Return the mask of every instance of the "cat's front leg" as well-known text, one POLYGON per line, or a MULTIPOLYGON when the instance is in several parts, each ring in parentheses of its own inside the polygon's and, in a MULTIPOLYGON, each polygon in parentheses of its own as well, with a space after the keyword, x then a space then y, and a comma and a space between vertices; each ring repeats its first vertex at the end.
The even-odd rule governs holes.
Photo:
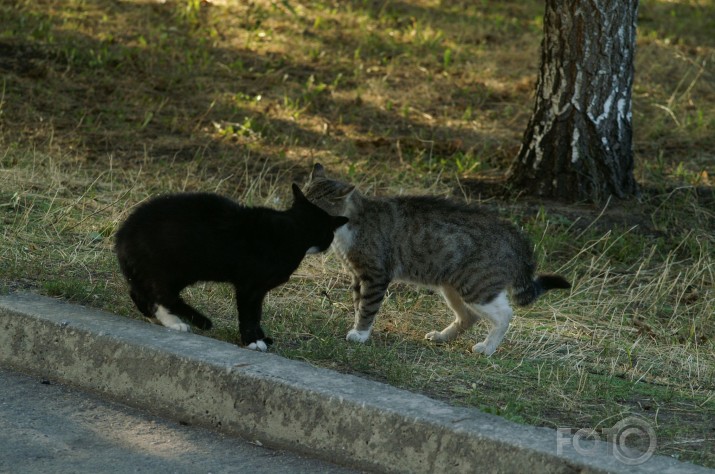
POLYGON ((362 276, 359 280, 359 299, 355 316, 355 323, 353 328, 347 333, 346 340, 354 342, 365 342, 370 336, 376 315, 381 305, 390 282, 391 281, 381 278, 373 278, 362 276))
POLYGON ((266 352, 269 346, 272 342, 272 339, 266 337, 260 325, 262 310, 262 304, 265 296, 265 292, 245 291, 236 291, 236 299, 238 311, 239 326, 239 330, 241 337, 241 341, 248 349, 266 352))
POLYGON ((441 289, 442 294, 448 305, 453 311, 455 315, 455 320, 451 324, 441 331, 431 331, 425 335, 425 339, 438 343, 452 341, 459 335, 471 327, 478 319, 478 315, 469 308, 456 290, 451 285, 443 285, 441 289))

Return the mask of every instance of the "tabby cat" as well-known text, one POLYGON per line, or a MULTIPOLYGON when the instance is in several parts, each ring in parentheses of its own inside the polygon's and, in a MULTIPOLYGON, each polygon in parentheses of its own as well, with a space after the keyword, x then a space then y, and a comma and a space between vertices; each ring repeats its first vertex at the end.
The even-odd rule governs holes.
POLYGON ((345 215, 351 221, 337 231, 332 246, 351 272, 355 319, 354 327, 347 334, 348 341, 365 342, 369 337, 378 311, 391 281, 400 280, 438 288, 457 319, 443 330, 427 333, 426 339, 437 342, 451 341, 482 317, 490 323, 491 328, 485 340, 473 346, 473 351, 489 355, 493 354, 505 335, 513 314, 507 296, 507 290, 511 290, 512 298, 517 305, 529 305, 548 289, 570 288, 570 284, 559 275, 541 275, 534 278, 535 264, 531 243, 511 224, 481 208, 435 197, 402 197, 372 198, 362 195, 353 185, 327 178, 323 167, 316 163, 305 189, 305 197, 332 215, 345 215))
POLYGON ((260 325, 263 298, 268 291, 287 281, 307 253, 317 253, 328 249, 334 237, 334 231, 349 220, 344 217, 333 217, 307 200, 297 185, 293 184, 294 203, 287 211, 245 207, 227 198, 212 193, 188 193, 160 196, 139 206, 121 226, 116 235, 116 251, 121 269, 130 287, 130 295, 136 306, 146 317, 157 320, 165 326, 181 331, 190 331, 188 323, 202 329, 210 329, 213 323, 179 296, 183 288, 199 281, 231 282, 235 288, 241 341, 251 349, 265 351, 272 342, 265 334, 260 325))

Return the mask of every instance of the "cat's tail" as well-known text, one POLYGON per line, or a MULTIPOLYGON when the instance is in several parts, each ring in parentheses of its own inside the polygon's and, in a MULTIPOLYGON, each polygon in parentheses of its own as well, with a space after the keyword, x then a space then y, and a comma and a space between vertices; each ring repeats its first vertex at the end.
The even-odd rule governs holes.
POLYGON ((550 274, 536 276, 535 279, 518 288, 514 288, 512 295, 514 302, 520 306, 525 306, 531 304, 541 295, 547 291, 553 289, 568 289, 572 286, 566 279, 558 275, 550 274))

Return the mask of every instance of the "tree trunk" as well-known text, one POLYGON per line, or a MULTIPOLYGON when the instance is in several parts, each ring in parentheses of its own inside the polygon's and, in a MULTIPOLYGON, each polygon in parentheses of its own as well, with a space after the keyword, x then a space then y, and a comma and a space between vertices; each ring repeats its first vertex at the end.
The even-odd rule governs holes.
POLYGON ((637 188, 633 173, 631 98, 638 0, 546 0, 540 71, 533 113, 525 133, 521 149, 509 173, 509 182, 513 186, 528 193, 570 201, 581 200, 600 202, 612 195, 624 197, 636 194, 637 188))

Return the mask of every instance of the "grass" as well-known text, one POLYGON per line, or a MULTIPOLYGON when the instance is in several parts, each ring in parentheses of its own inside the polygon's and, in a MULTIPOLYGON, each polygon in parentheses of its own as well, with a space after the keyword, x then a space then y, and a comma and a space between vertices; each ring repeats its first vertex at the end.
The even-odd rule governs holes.
MULTIPOLYGON (((492 358, 477 357, 468 350, 487 330, 482 324, 452 344, 433 346, 422 335, 451 321, 446 305, 430 291, 405 285, 392 286, 369 344, 349 344, 343 339, 351 324, 349 279, 332 255, 308 257, 289 283, 268 295, 264 327, 277 340, 273 350, 280 355, 371 378, 461 405, 474 406, 522 423, 554 427, 609 427, 631 414, 646 419, 657 430, 657 452, 715 468, 715 217, 711 175, 715 155, 714 6, 712 1, 641 1, 633 113, 639 198, 598 208, 517 198, 497 199, 483 193, 474 180, 501 177, 515 155, 530 113, 538 60, 544 2, 474 2, 414 0, 407 2, 259 0, 255 2, 18 0, 0 4, 0 291, 29 290, 99 307, 138 319, 112 253, 113 233, 132 207, 158 192, 212 190, 251 204, 287 207, 290 181, 303 182, 313 161, 373 194, 430 193, 481 201, 522 226, 535 242, 542 270, 565 273, 575 286, 570 294, 554 293, 518 313, 503 345, 492 358)), ((217 327, 206 335, 234 342, 238 339, 231 290, 223 285, 203 284, 187 290, 187 298, 211 316, 217 327)))

